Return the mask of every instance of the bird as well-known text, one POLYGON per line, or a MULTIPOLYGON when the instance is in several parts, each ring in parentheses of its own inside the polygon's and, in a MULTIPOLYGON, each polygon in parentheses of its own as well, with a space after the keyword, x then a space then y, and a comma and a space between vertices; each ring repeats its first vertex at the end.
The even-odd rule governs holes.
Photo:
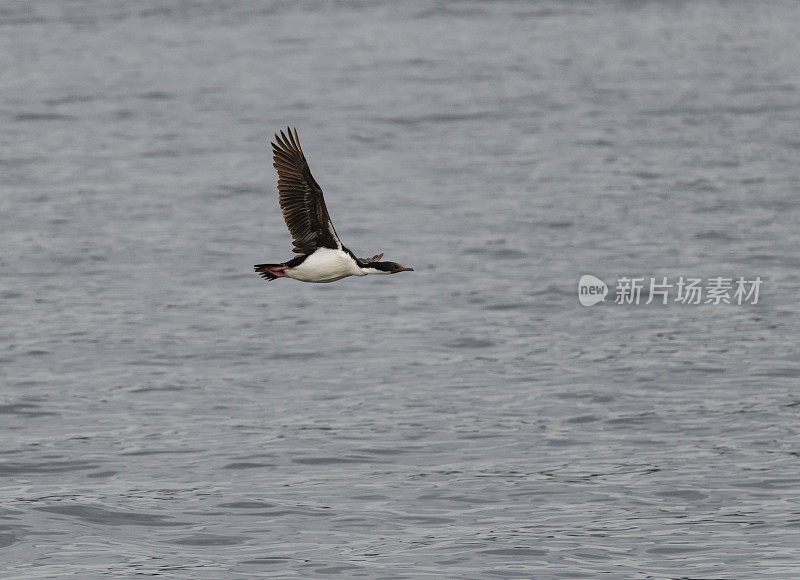
POLYGON ((382 261, 383 252, 368 259, 359 258, 343 244, 335 230, 325 204, 322 190, 313 177, 301 146, 297 130, 288 128, 276 133, 272 142, 273 164, 278 174, 279 205, 293 240, 293 251, 299 255, 283 263, 272 263, 256 264, 253 269, 268 282, 283 277, 311 283, 329 283, 351 276, 363 276, 373 274, 392 274, 414 270, 394 262, 382 261))

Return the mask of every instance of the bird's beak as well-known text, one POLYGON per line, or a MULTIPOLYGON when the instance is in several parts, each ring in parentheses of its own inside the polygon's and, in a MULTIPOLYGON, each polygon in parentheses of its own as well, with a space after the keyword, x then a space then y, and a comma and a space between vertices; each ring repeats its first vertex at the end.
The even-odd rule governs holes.
POLYGON ((396 271, 396 272, 407 271, 414 271, 413 268, 401 267, 401 268, 396 271))

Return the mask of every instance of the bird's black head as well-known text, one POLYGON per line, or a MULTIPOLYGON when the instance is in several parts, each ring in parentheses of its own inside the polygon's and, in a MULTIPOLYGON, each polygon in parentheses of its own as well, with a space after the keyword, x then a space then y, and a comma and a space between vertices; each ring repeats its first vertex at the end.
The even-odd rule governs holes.
POLYGON ((381 273, 392 274, 404 271, 413 271, 413 268, 404 267, 397 263, 386 261, 374 261, 368 263, 363 267, 368 268, 372 268, 377 270, 381 273))

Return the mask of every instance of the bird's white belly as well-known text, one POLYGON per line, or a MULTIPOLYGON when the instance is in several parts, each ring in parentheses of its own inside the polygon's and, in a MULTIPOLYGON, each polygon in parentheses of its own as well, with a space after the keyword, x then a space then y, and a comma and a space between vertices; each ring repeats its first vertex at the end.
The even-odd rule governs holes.
POLYGON ((305 282, 314 282, 321 283, 332 282, 353 275, 362 275, 354 259, 347 253, 341 250, 336 250, 325 248, 319 248, 302 262, 299 266, 285 270, 286 276, 305 282))

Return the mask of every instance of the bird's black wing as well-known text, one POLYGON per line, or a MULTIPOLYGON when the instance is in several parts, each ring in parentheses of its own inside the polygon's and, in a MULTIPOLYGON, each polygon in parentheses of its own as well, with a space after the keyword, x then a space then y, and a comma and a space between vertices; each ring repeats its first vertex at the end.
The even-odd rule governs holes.
POLYGON ((383 255, 383 253, 376 255, 369 259, 365 258, 355 258, 357 263, 361 266, 365 267, 371 263, 374 262, 380 261, 383 255))
POLYGON ((323 192, 312 176, 300 144, 296 129, 293 132, 287 127, 288 136, 282 131, 275 135, 275 140, 272 144, 274 165, 278 173, 279 201, 283 216, 293 238, 294 252, 308 254, 320 247, 335 249, 341 249, 342 245, 331 222, 323 197, 323 192))

